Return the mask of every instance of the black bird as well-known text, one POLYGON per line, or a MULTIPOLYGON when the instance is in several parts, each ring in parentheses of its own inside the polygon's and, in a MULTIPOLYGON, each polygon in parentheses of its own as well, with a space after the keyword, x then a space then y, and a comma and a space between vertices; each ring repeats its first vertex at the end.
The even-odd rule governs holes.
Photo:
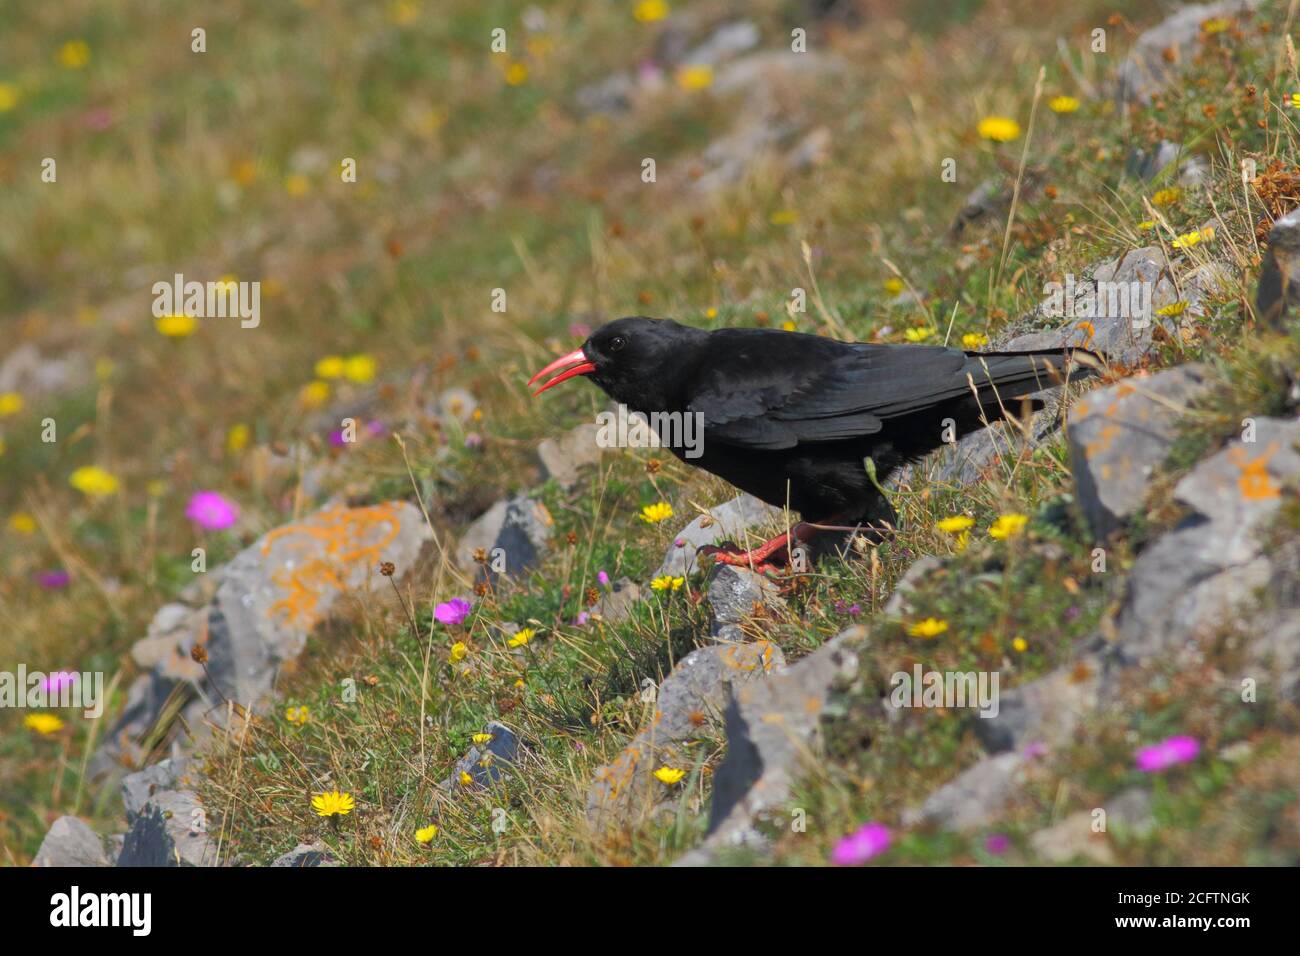
MULTIPOLYGON (((1014 413, 1022 403, 1009 401, 1062 383, 1071 371, 1084 376, 1101 365, 1100 357, 1080 349, 979 353, 944 347, 848 343, 808 334, 764 329, 699 330, 665 319, 628 316, 595 330, 582 347, 552 362, 530 380, 530 385, 555 372, 533 395, 584 374, 616 401, 649 417, 654 413, 700 414, 703 426, 702 455, 689 459, 682 447, 669 446, 672 453, 770 504, 798 511, 805 520, 791 530, 797 541, 810 541, 818 530, 882 529, 896 524, 894 511, 878 487, 894 470, 935 450, 948 438, 958 438, 1014 413)), ((709 549, 717 561, 772 570, 769 559, 788 552, 790 540, 783 534, 751 552, 709 549)))

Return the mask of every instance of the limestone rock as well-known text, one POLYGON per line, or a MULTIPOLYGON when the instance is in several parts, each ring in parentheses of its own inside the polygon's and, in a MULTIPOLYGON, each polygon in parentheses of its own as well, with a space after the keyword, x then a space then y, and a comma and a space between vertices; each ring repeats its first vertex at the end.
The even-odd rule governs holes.
POLYGON ((155 793, 141 809, 127 833, 117 865, 123 867, 216 866, 216 846, 207 833, 207 814, 196 794, 190 791, 163 790, 155 793))
POLYGON ((54 821, 38 849, 32 865, 39 867, 74 867, 107 866, 109 862, 104 850, 104 842, 97 833, 76 816, 64 815, 54 821))
POLYGON ((552 478, 563 488, 570 488, 577 482, 580 467, 598 463, 602 450, 596 442, 600 427, 593 423, 577 426, 559 439, 545 439, 538 445, 538 455, 547 477, 552 478))
POLYGON ((511 499, 498 501, 466 530, 456 549, 457 560, 464 571, 494 574, 497 566, 503 567, 500 573, 514 577, 537 563, 545 552, 554 520, 544 505, 523 494, 511 499), (489 556, 488 565, 480 566, 474 561, 474 553, 480 549, 489 556), (493 565, 499 559, 503 564, 493 565))

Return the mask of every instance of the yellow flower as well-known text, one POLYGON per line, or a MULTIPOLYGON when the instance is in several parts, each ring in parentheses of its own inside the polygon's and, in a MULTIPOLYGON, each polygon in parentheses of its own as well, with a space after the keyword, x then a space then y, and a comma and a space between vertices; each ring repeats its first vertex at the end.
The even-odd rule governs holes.
POLYGON ((643 507, 639 516, 641 520, 649 524, 654 524, 665 520, 673 516, 673 510, 671 505, 665 502, 659 502, 643 507))
POLYGON ((1290 105, 1294 108, 1300 108, 1300 93, 1291 93, 1289 99, 1290 97, 1290 105))
POLYGON ((1227 30, 1231 26, 1232 21, 1225 17, 1217 17, 1208 19, 1201 24, 1201 30, 1205 33, 1211 35, 1221 33, 1227 30))
POLYGON ((290 707, 286 709, 285 718, 289 723, 301 726, 305 725, 309 718, 309 709, 306 705, 299 707, 290 707))
POLYGON ((909 627, 908 632, 910 636, 925 638, 932 638, 949 630, 949 625, 946 620, 930 617, 915 623, 909 627))
POLYGON ((959 533, 967 530, 974 525, 974 519, 968 516, 962 515, 956 515, 942 519, 936 523, 936 528, 946 533, 959 533))
POLYGON ((1028 643, 1021 637, 1018 636, 1012 640, 1012 645, 1015 651, 1022 654, 1028 647, 1028 643))
POLYGON ((928 327, 917 327, 904 330, 904 336, 908 342, 919 343, 925 341, 934 335, 934 330, 928 327))
POLYGON ((147 494, 151 497, 160 497, 166 492, 166 485, 164 481, 160 479, 151 479, 146 483, 145 488, 147 494))
POLYGON ((0 394, 0 418, 8 417, 18 413, 24 408, 24 400, 22 395, 16 392, 4 392, 0 394))
POLYGON ((666 785, 670 786, 679 782, 685 775, 686 771, 682 769, 669 767, 665 765, 654 771, 655 778, 666 785))
POLYGON ((345 360, 343 371, 344 376, 355 383, 366 384, 374 379, 376 372, 376 362, 372 356, 365 354, 358 354, 350 357, 345 360))
POLYGON ((963 348, 970 350, 980 348, 987 345, 989 341, 988 337, 985 333, 979 332, 974 333, 967 333, 962 336, 962 342, 963 348))
POLYGON ((652 589, 658 591, 670 590, 675 591, 681 588, 684 583, 684 577, 676 577, 669 575, 653 578, 651 585, 652 589))
POLYGON ((667 3, 662 0, 641 0, 636 5, 633 11, 633 16, 638 22, 647 23, 659 21, 667 17, 670 11, 667 3))
POLYGON ((989 116, 980 121, 977 128, 978 134, 981 138, 997 142, 1008 142, 1018 138, 1021 133, 1021 129, 1017 121, 1011 118, 999 116, 989 116))
POLYGON ((155 325, 158 332, 170 338, 181 338, 190 336, 197 330, 198 322, 194 316, 182 314, 175 314, 155 318, 155 325))
POLYGON ((1203 240, 1207 241, 1212 241, 1215 235, 1215 231, 1213 227, 1206 227, 1199 230, 1195 230, 1181 235, 1175 238, 1172 243, 1172 248, 1189 248, 1200 243, 1203 240))
POLYGON ((509 639, 508 644, 511 647, 518 647, 527 645, 535 635, 535 629, 531 628, 524 628, 517 632, 509 639))
POLYGON ((311 183, 307 177, 301 174, 292 174, 285 179, 285 188, 289 195, 297 197, 303 196, 310 191, 311 183))
POLYGON ((453 644, 450 650, 450 659, 452 663, 458 662, 468 655, 469 650, 468 647, 464 642, 458 641, 453 644))
POLYGON ((11 531, 17 534, 26 535, 34 534, 37 529, 37 525, 33 516, 26 512, 15 512, 8 518, 8 526, 11 531))
POLYGON ((718 314, 718 309, 711 307, 705 310, 705 314, 706 318, 712 319, 716 318, 718 314))
POLYGON ((62 66, 68 69, 79 69, 86 66, 90 58, 90 49, 87 43, 81 40, 74 40, 63 43, 58 54, 58 59, 62 66))
POLYGON ((319 379, 304 386, 299 394, 300 403, 305 407, 311 409, 321 407, 330 398, 330 387, 328 383, 319 379))
POLYGON ((0 82, 0 112, 6 112, 15 108, 19 99, 19 95, 18 88, 13 84, 4 82, 0 82))
POLYGON ((1077 98, 1065 95, 1060 95, 1050 100, 1048 104, 1049 108, 1054 112, 1060 114, 1074 113, 1078 110, 1081 104, 1077 98))
POLYGON ((1137 223, 1137 227, 1139 230, 1148 231, 1156 227, 1158 223, 1154 220, 1145 220, 1137 223))
POLYGON ((1151 203, 1156 206, 1164 206, 1176 203, 1181 197, 1181 189, 1177 187, 1170 187, 1156 192, 1151 199, 1151 203))
POLYGON ((714 77, 713 67, 700 65, 682 67, 677 73, 677 82, 682 89, 690 91, 705 89, 712 85, 714 77))
POLYGON ((422 828, 417 829, 415 833, 415 839, 421 844, 426 844, 430 843, 437 833, 438 829, 436 825, 430 824, 422 828))
POLYGON ((251 438, 251 431, 248 425, 240 423, 231 426, 227 433, 226 442, 227 451, 232 454, 237 454, 243 451, 251 438))
POLYGON ((91 465, 79 468, 74 471, 69 479, 71 485, 88 496, 94 498, 111 496, 119 490, 120 485, 118 479, 113 475, 100 467, 91 465))
POLYGON ((336 815, 345 815, 351 812, 355 807, 354 798, 349 794, 336 790, 319 794, 312 798, 311 804, 316 813, 322 817, 328 817, 336 815))
POLYGON ((470 786, 473 782, 473 778, 469 772, 462 770, 459 776, 459 781, 462 786, 470 786))
POLYGON ((1021 533, 1027 524, 1028 516, 1021 514, 1013 513, 1000 516, 989 529, 989 535, 994 538, 1000 540, 1006 539, 1021 533))
POLYGON ((510 63, 505 72, 505 79, 508 85, 513 86, 518 86, 523 84, 528 79, 528 70, 526 65, 521 62, 515 61, 510 63))
POLYGON ((319 359, 314 366, 314 372, 317 378, 324 379, 336 379, 344 376, 345 360, 340 356, 331 355, 319 359))
POLYGON ((34 713, 27 715, 24 719, 24 726, 42 735, 48 735, 63 729, 64 723, 56 714, 34 713))
POLYGON ((892 277, 884 281, 883 287, 886 292, 892 295, 897 295, 902 292, 905 287, 904 282, 900 279, 896 277, 892 277))
POLYGON ((484 732, 473 734, 471 740, 476 745, 482 746, 490 742, 493 738, 493 734, 484 732))
POLYGON ((408 0, 398 0, 389 5, 388 14, 391 21, 398 25, 408 25, 416 20, 419 12, 417 4, 408 0))
POLYGON ((792 320, 787 320, 781 324, 784 331, 792 332, 797 330, 797 326, 792 320))
POLYGON ((1187 301, 1177 301, 1156 310, 1156 315, 1164 317, 1172 317, 1180 315, 1187 309, 1188 305, 1187 301))

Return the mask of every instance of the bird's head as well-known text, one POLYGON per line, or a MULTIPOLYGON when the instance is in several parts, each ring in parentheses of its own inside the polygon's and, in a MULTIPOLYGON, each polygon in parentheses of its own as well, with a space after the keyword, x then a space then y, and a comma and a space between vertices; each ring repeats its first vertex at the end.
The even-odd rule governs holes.
POLYGON ((672 383, 686 366, 691 347, 708 334, 704 331, 683 326, 672 320, 637 317, 619 318, 597 329, 581 347, 549 364, 530 379, 530 386, 547 376, 553 375, 536 389, 535 396, 575 376, 586 375, 611 397, 636 409, 644 406, 665 407, 672 383))

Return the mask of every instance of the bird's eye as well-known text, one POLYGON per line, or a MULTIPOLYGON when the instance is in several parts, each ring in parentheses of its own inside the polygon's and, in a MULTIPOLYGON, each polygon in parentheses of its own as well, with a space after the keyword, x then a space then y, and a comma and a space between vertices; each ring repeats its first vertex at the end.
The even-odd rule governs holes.
POLYGON ((626 344, 626 339, 620 335, 615 335, 610 341, 608 347, 610 352, 617 352, 623 349, 626 344))

